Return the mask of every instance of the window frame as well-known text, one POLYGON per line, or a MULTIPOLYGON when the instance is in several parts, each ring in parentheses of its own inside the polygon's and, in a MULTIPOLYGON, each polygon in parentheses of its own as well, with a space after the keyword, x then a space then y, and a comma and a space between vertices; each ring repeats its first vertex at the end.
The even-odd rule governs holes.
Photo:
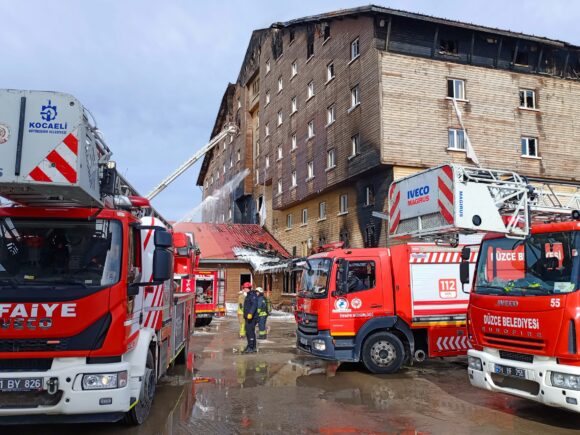
POLYGON ((271 97, 270 90, 267 90, 265 94, 265 105, 266 107, 269 103, 270 105, 271 97))
POLYGON ((315 177, 314 172, 314 163, 312 160, 307 162, 307 177, 306 179, 307 181, 312 179, 315 177))
POLYGON ((315 96, 314 81, 315 80, 311 80, 307 85, 307 101, 315 96))
POLYGON ((448 77, 447 80, 447 98, 452 99, 458 101, 467 101, 466 94, 466 83, 465 79, 463 79, 448 77), (454 94, 456 94, 457 87, 456 89, 456 83, 461 83, 461 97, 458 97, 454 94), (449 95, 449 90, 452 89, 453 91, 453 95, 449 95), (450 89, 449 83, 452 82, 452 86, 450 89))
POLYGON ((297 187, 297 174, 296 170, 293 170, 291 173, 291 188, 293 188, 297 187))
POLYGON ((348 193, 344 193, 339 195, 339 211, 338 215, 344 215, 348 213, 348 193))
POLYGON ((361 85, 357 84, 351 88, 351 105, 349 109, 349 111, 351 111, 355 108, 361 104, 360 93, 360 86, 361 85))
POLYGON ((329 126, 335 122, 336 118, 336 109, 335 111, 336 104, 334 103, 327 107, 326 120, 327 121, 326 126, 329 126))
POLYGON ((537 110, 536 94, 535 90, 531 89, 524 88, 520 88, 519 91, 519 97, 520 101, 519 108, 522 109, 533 110, 537 110), (528 96, 527 95, 528 91, 532 93, 532 105, 531 107, 527 105, 528 96), (522 100, 524 104, 522 106, 522 100))
POLYGON ((325 220, 327 216, 326 203, 326 201, 322 201, 320 202, 319 203, 319 209, 318 207, 319 212, 319 216, 318 220, 325 220))
POLYGON ((310 139, 314 137, 315 136, 314 121, 315 120, 310 120, 308 123, 308 139, 310 139))
POLYGON ((278 93, 280 93, 283 89, 283 77, 280 75, 278 79, 278 93))
POLYGON ((297 96, 293 96, 291 100, 291 114, 295 114, 298 110, 297 101, 297 96))
POLYGON ((297 149, 297 135, 295 131, 291 136, 291 149, 292 151, 297 149))
POLYGON ((298 71, 297 60, 294 60, 291 65, 291 78, 295 77, 298 73, 298 71))
POLYGON ((282 181, 280 178, 277 182, 277 195, 281 195, 283 192, 283 186, 282 181))
POLYGON ((358 36, 353 40, 351 41, 350 46, 350 62, 354 61, 355 60, 360 57, 360 37, 358 36), (356 51, 355 49, 356 46, 356 51))
POLYGON ((292 229, 293 225, 293 217, 292 213, 288 213, 286 217, 286 229, 292 229))
POLYGON ((277 161, 282 160, 283 156, 283 148, 282 144, 279 144, 277 147, 277 161))
POLYGON ((467 146, 465 135, 465 130, 461 128, 451 127, 448 130, 448 141, 447 150, 454 151, 466 152, 467 146), (463 148, 458 146, 460 140, 460 136, 462 136, 461 141, 463 144, 463 148), (453 146, 451 146, 451 139, 453 133, 453 146))
POLYGON ((520 145, 521 157, 526 158, 541 159, 541 156, 539 154, 539 142, 538 137, 532 136, 521 136, 520 145), (531 139, 534 141, 534 146, 535 154, 529 154, 530 144, 531 139), (526 153, 524 155, 524 140, 525 142, 525 149, 526 153))
POLYGON ((352 136, 351 137, 351 150, 349 158, 357 157, 360 153, 360 133, 357 133, 352 136))
POLYGON ((328 170, 332 169, 336 167, 336 154, 335 147, 331 149, 327 150, 327 160, 326 169, 328 170))
POLYGON ((277 127, 281 126, 283 123, 283 111, 280 109, 277 113, 277 127))
POLYGON ((350 264, 353 263, 372 263, 372 272, 374 276, 374 285, 368 288, 357 290, 352 290, 347 289, 347 294, 358 293, 358 292, 375 290, 377 287, 377 269, 376 262, 375 260, 365 259, 354 259, 350 260, 346 260, 348 261, 348 269, 350 272, 350 264))
POLYGON ((334 61, 332 61, 327 64, 327 75, 326 73, 327 78, 326 83, 328 83, 335 78, 336 74, 335 72, 334 61), (332 76, 331 74, 332 72, 332 76))
POLYGON ((308 208, 303 208, 301 213, 302 221, 301 220, 302 225, 307 225, 308 221, 308 208))

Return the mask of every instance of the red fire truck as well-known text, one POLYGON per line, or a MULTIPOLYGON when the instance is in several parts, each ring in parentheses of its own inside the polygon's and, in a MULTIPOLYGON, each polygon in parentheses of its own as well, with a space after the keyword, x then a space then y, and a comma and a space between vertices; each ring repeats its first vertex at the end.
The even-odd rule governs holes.
MULTIPOLYGON (((297 347, 321 358, 340 361, 362 362, 372 373, 395 373, 405 361, 422 361, 427 357, 438 357, 464 355, 469 347, 466 326, 467 296, 459 290, 459 274, 460 252, 459 248, 439 247, 433 244, 407 244, 386 248, 352 249, 337 249, 312 255, 296 265, 303 270, 295 314, 297 322, 297 347)), ((473 264, 476 255, 474 251, 471 260, 473 264)))
MULTIPOLYGON (((487 233, 481 245, 475 274, 462 262, 460 274, 463 283, 473 282, 468 311, 468 327, 473 348, 468 351, 468 374, 472 385, 492 391, 506 393, 578 412, 580 404, 580 352, 578 348, 580 321, 580 187, 576 185, 532 183, 514 172, 446 165, 415 175, 393 186, 391 204, 395 204, 397 192, 403 193, 427 186, 434 198, 445 198, 443 202, 412 214, 404 213, 400 217, 401 227, 391 229, 396 236, 434 237, 452 240, 458 235, 478 231, 487 233)), ((471 257, 467 246, 463 251, 463 258, 471 257)))
POLYGON ((117 172, 109 149, 77 99, 63 93, 3 90, 0 94, 0 195, 12 202, 0 207, 0 403, 0 423, 31 423, 47 421, 115 421, 123 419, 132 424, 140 424, 147 418, 155 393, 157 381, 186 346, 193 327, 193 299, 191 295, 175 293, 173 282, 173 251, 171 227, 117 172))

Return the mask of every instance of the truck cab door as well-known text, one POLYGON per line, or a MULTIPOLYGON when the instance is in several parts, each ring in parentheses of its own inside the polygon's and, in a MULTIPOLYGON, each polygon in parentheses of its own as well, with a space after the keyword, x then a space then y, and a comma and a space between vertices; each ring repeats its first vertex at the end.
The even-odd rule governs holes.
POLYGON ((338 273, 338 265, 335 264, 336 272, 333 276, 336 281, 334 286, 337 290, 330 293, 330 330, 332 336, 355 336, 357 332, 365 322, 374 317, 385 314, 383 291, 380 270, 380 258, 375 258, 350 258, 342 265, 347 267, 347 284, 343 287, 344 293, 340 292, 340 273, 338 273))

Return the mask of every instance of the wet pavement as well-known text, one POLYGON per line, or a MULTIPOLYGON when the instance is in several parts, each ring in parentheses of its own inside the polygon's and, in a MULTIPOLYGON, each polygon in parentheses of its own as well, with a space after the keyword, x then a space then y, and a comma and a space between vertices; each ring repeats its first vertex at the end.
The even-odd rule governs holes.
POLYGON ((343 434, 504 434, 543 433, 558 434, 577 433, 576 428, 580 427, 580 416, 513 397, 491 393, 471 387, 467 379, 465 359, 435 360, 406 368, 398 375, 372 375, 356 364, 344 364, 339 366, 297 352, 294 345, 294 324, 292 319, 274 318, 269 319, 271 331, 268 341, 260 342, 259 353, 250 355, 239 354, 245 343, 237 338, 237 319, 232 317, 213 322, 211 326, 197 330, 194 337, 195 371, 188 374, 184 366, 176 366, 158 387, 152 413, 144 426, 133 428, 116 424, 25 427, 2 429, 2 433, 35 434, 194 434, 250 434, 254 433, 343 434))

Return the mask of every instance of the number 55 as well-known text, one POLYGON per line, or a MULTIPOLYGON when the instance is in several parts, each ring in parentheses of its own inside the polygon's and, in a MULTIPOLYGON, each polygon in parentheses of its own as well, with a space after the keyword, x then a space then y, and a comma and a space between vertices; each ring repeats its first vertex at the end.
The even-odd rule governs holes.
POLYGON ((558 298, 552 298, 550 301, 550 307, 560 307, 560 299, 558 298))

